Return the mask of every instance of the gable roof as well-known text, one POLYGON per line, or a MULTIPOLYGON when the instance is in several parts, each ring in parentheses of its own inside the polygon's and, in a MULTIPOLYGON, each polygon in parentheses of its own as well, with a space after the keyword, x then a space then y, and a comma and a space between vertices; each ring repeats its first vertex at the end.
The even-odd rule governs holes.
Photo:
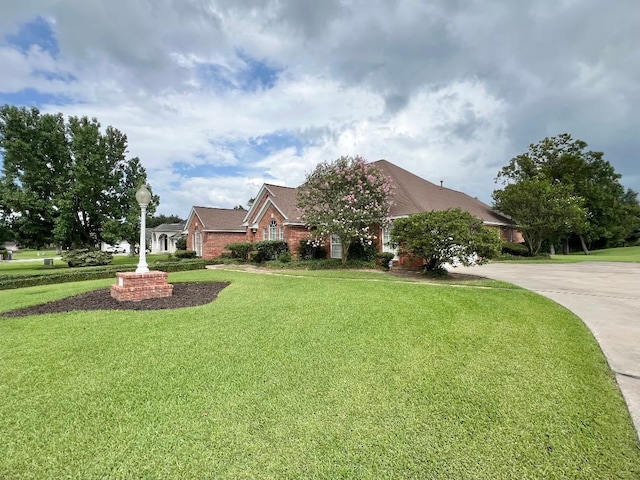
POLYGON ((451 208, 459 208, 482 220, 486 223, 504 225, 512 225, 511 221, 506 217, 493 210, 490 206, 462 192, 436 185, 383 159, 371 163, 393 182, 391 217, 399 217, 426 211, 443 210, 451 208))
POLYGON ((198 218, 202 227, 201 230, 212 231, 245 232, 245 229, 241 225, 246 212, 241 210, 193 206, 186 224, 190 224, 194 216, 198 218))
POLYGON ((164 223, 157 226, 150 230, 158 232, 180 232, 184 230, 186 223, 185 221, 175 223, 164 223))
POLYGON ((286 223, 302 223, 297 207, 297 188, 280 186, 269 184, 263 184, 255 199, 251 207, 244 217, 242 223, 246 226, 257 223, 266 208, 269 204, 273 205, 283 216, 286 223), (263 202, 264 196, 268 196, 267 202, 263 202))

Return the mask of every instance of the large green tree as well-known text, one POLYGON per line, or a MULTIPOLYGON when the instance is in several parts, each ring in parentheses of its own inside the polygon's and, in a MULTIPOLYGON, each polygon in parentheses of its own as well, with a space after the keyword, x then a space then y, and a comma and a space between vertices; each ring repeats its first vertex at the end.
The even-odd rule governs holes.
POLYGON ((29 109, 6 105, 0 108, 0 152, 4 158, 0 180, 0 194, 5 217, 10 219, 12 230, 20 243, 36 247, 54 243, 62 247, 97 246, 119 224, 123 229, 128 226, 129 211, 136 205, 133 197, 136 188, 146 181, 146 173, 138 159, 127 159, 127 137, 115 128, 107 127, 104 133, 97 119, 70 117, 66 123, 61 114, 41 114, 37 108, 29 109))
POLYGON ((546 181, 551 185, 562 184, 576 196, 581 197, 588 214, 587 225, 579 225, 579 229, 565 232, 565 238, 572 234, 578 236, 586 249, 585 241, 598 246, 610 246, 620 244, 637 226, 639 209, 636 193, 623 187, 619 181, 621 177, 610 163, 604 159, 604 153, 587 150, 588 144, 581 140, 576 140, 566 133, 553 137, 548 137, 536 144, 529 145, 529 151, 511 159, 508 165, 501 169, 496 180, 504 183, 517 185, 530 180, 546 181))
POLYGON ((494 208, 508 215, 517 222, 518 227, 522 231, 525 242, 531 256, 536 256, 539 252, 543 241, 563 237, 572 232, 582 232, 586 228, 587 213, 583 206, 584 202, 582 198, 573 194, 571 187, 558 183, 550 183, 546 179, 535 178, 517 181, 517 183, 507 185, 504 189, 493 191, 494 208))
POLYGON ((423 212, 394 220, 391 232, 391 243, 398 247, 400 255, 408 255, 421 258, 425 261, 425 271, 430 272, 442 271, 445 263, 457 263, 467 266, 477 263, 482 263, 498 255, 500 251, 501 243, 498 230, 484 226, 481 220, 474 217, 468 212, 457 209, 423 212))
POLYGON ((371 245, 376 237, 373 225, 386 225, 389 219, 391 186, 389 181, 376 166, 368 163, 360 156, 352 157, 344 156, 332 162, 325 162, 318 164, 313 172, 307 176, 304 184, 298 188, 298 205, 302 218, 309 227, 312 235, 317 241, 322 242, 331 235, 339 236, 342 248, 342 262, 346 263, 351 243, 358 241, 364 245, 371 245))

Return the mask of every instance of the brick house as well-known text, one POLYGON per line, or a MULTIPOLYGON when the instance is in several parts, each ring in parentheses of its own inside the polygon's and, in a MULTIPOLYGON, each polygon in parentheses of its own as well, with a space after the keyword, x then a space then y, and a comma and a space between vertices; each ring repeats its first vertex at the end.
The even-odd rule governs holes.
POLYGON ((187 249, 195 251, 197 256, 205 258, 216 258, 225 251, 224 246, 230 243, 247 241, 247 229, 241 225, 246 212, 242 210, 225 209, 193 206, 186 222, 187 242, 187 249))
MULTIPOLYGON (((200 207, 193 207, 187 223, 188 239, 188 248, 192 249, 205 258, 212 258, 220 255, 227 243, 243 241, 256 242, 266 240, 281 240, 286 241, 293 255, 297 256, 300 240, 309 237, 309 233, 297 210, 297 188, 263 184, 248 212, 234 210, 200 207), (195 239, 198 234, 201 240, 195 239)), ((483 221, 485 225, 499 229, 501 237, 508 241, 522 241, 521 235, 508 218, 491 209, 489 205, 461 192, 436 185, 385 160, 379 160, 373 163, 394 185, 392 200, 391 215, 392 220, 420 212, 453 208, 461 208, 483 221)), ((388 245, 390 228, 378 228, 378 251, 396 252, 388 245)), ((332 258, 341 258, 341 244, 338 238, 327 239, 328 255, 332 258)), ((397 263, 411 268, 410 260, 396 258, 397 263)))

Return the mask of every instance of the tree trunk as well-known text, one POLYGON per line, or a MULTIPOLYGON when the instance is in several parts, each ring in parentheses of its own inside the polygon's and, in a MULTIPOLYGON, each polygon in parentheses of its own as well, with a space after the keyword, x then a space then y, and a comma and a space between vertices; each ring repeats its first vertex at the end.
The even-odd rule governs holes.
POLYGON ((341 257, 342 263, 343 265, 347 263, 348 253, 350 245, 351 242, 346 242, 342 240, 341 239, 341 244, 342 248, 341 257))
POLYGON ((568 255, 570 253, 569 250, 569 241, 568 237, 565 237, 563 240, 563 253, 564 255, 568 255))
POLYGON ((550 244, 550 252, 549 250, 550 255, 555 255, 555 247, 553 241, 551 241, 550 244))
POLYGON ((585 243, 583 235, 579 235, 579 237, 581 244, 582 249, 585 255, 590 255, 590 253, 585 243))

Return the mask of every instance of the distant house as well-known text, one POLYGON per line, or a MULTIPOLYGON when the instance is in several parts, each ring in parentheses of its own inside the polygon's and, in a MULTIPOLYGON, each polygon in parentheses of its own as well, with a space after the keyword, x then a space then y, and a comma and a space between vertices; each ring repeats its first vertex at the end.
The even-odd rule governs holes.
POLYGON ((147 237, 148 244, 152 253, 173 253, 177 250, 176 241, 186 236, 184 232, 186 223, 185 221, 177 223, 165 223, 153 228, 147 230, 147 237))
MULTIPOLYGON (((248 212, 234 210, 200 207, 193 207, 186 226, 188 233, 188 247, 204 258, 212 258, 220 255, 228 243, 245 241, 282 240, 287 242, 292 253, 297 255, 301 240, 309 237, 309 230, 301 219, 296 207, 297 199, 297 188, 263 184, 248 212)), ((499 229, 501 237, 508 241, 521 241, 520 234, 509 219, 495 211, 488 205, 464 193, 434 184, 384 159, 372 163, 394 184, 391 213, 392 220, 427 211, 459 208, 472 214, 489 227, 499 229)), ((391 227, 385 228, 378 227, 378 251, 396 252, 388 245, 391 227)), ((332 258, 341 258, 341 243, 338 237, 327 238, 328 255, 332 258)), ((395 258, 399 263, 411 266, 407 259, 395 258)))

